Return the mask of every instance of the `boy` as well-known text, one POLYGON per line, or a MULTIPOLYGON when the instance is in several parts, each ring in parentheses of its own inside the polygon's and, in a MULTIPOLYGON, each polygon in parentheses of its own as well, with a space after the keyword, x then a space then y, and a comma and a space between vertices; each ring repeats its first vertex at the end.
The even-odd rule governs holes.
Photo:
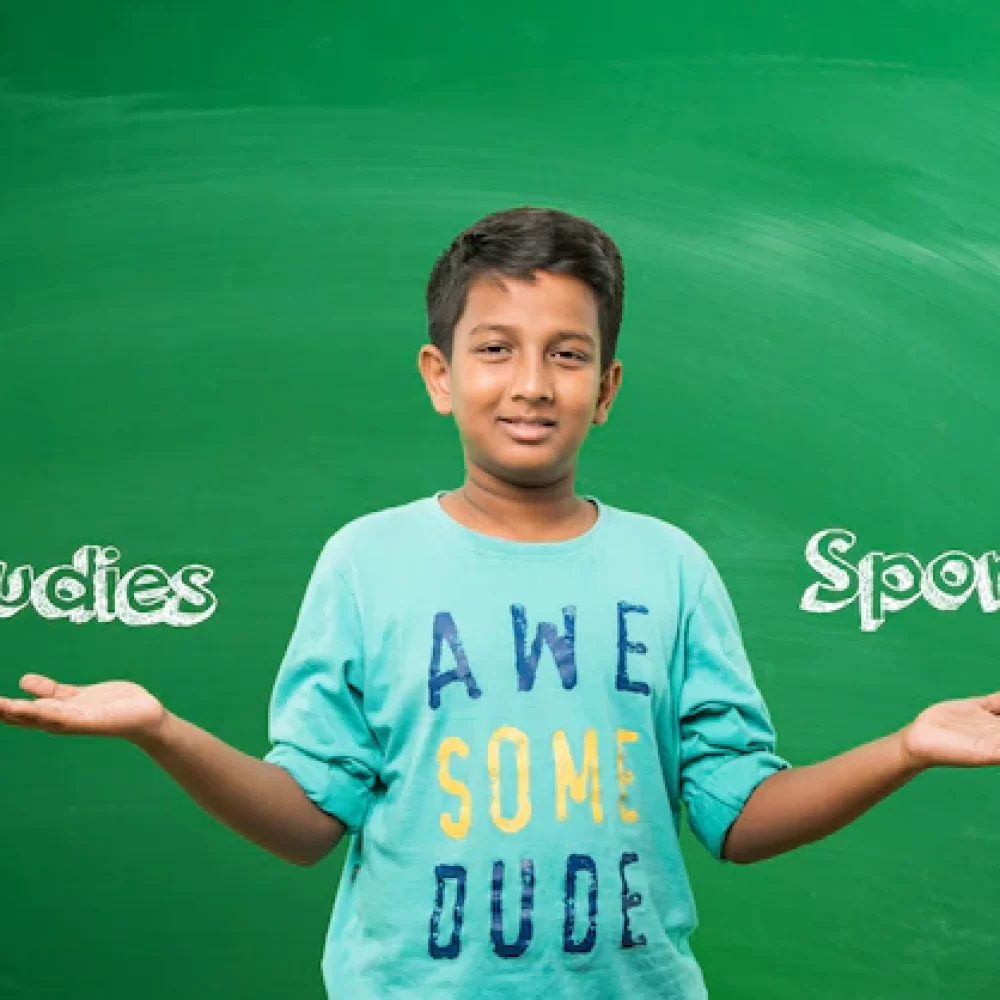
POLYGON ((419 353, 419 366, 435 410, 457 421, 467 472, 462 487, 359 518, 333 534, 317 559, 269 706, 272 750, 257 761, 171 713, 143 688, 123 681, 76 687, 28 674, 20 685, 38 700, 0 699, 0 716, 15 726, 126 737, 164 767, 202 807, 244 836, 294 864, 311 865, 327 855, 347 831, 353 834, 326 942, 322 970, 330 997, 659 997, 691 1000, 708 995, 689 942, 697 917, 677 838, 681 801, 697 838, 718 858, 746 865, 832 834, 927 767, 1000 764, 1000 694, 935 704, 898 732, 821 763, 794 769, 777 754, 769 715, 751 674, 730 599, 708 554, 677 526, 574 494, 576 459, 590 426, 606 423, 622 376, 614 355, 623 304, 623 265, 612 239, 587 221, 554 211, 523 208, 490 215, 461 234, 435 264, 427 289, 430 341, 419 353))

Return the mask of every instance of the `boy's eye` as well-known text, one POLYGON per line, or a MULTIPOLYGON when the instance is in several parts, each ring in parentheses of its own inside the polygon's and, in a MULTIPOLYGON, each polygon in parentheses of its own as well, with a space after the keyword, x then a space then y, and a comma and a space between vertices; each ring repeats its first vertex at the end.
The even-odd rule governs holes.
MULTIPOLYGON (((555 352, 560 356, 582 363, 588 362, 588 356, 581 353, 567 349, 555 352)), ((496 354, 509 349, 508 345, 500 344, 486 344, 477 348, 478 353, 496 354)))

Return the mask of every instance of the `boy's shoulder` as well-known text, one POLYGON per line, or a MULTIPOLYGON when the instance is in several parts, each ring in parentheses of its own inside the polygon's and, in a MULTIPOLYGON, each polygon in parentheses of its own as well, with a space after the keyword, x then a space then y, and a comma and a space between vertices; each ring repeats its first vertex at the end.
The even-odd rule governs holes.
POLYGON ((649 557, 661 563, 668 562, 678 563, 689 573, 702 576, 711 563, 711 558, 704 546, 686 530, 674 522, 657 515, 622 508, 612 507, 614 518, 620 528, 615 546, 637 558, 649 557))
POLYGON ((633 510, 605 505, 614 515, 615 520, 619 521, 632 534, 660 540, 674 547, 681 548, 693 554, 705 554, 705 551, 698 541, 687 531, 674 522, 660 516, 633 510))
POLYGON ((322 556, 336 557, 350 557, 373 547, 392 547, 398 539, 412 537, 412 533, 426 523, 428 498, 418 498, 403 503, 357 515, 344 523, 327 537, 323 546, 322 556))

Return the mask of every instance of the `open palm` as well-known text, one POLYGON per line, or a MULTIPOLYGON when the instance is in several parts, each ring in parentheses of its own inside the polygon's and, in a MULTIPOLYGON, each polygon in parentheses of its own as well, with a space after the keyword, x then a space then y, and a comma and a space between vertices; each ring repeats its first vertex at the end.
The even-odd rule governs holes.
POLYGON ((1000 691, 989 695, 946 701, 935 704, 924 710, 904 731, 904 748, 912 760, 923 766, 979 767, 1000 765, 1000 691))
POLYGON ((64 684, 38 674, 27 674, 20 679, 20 688, 37 697, 33 700, 0 697, 0 722, 15 726, 38 729, 57 734, 95 735, 132 737, 157 725, 164 716, 164 705, 140 685, 125 681, 112 681, 80 686, 64 684))

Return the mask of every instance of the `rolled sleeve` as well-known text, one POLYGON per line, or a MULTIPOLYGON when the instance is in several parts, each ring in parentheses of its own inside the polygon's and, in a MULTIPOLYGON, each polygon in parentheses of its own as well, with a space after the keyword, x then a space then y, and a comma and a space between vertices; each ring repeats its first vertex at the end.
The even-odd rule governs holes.
POLYGON ((269 707, 268 730, 272 747, 262 758, 285 769, 318 807, 338 818, 352 833, 364 826, 382 763, 381 750, 369 727, 363 707, 364 667, 362 631, 356 601, 346 574, 336 558, 334 546, 329 542, 322 552, 308 584, 293 633, 276 678, 269 707))
POLYGON ((726 836, 755 788, 772 773, 792 766, 776 752, 776 736, 765 701, 758 690, 744 649, 734 608, 715 566, 709 561, 696 603, 685 628, 685 672, 679 704, 681 796, 688 808, 689 823, 698 840, 720 861, 726 836))

